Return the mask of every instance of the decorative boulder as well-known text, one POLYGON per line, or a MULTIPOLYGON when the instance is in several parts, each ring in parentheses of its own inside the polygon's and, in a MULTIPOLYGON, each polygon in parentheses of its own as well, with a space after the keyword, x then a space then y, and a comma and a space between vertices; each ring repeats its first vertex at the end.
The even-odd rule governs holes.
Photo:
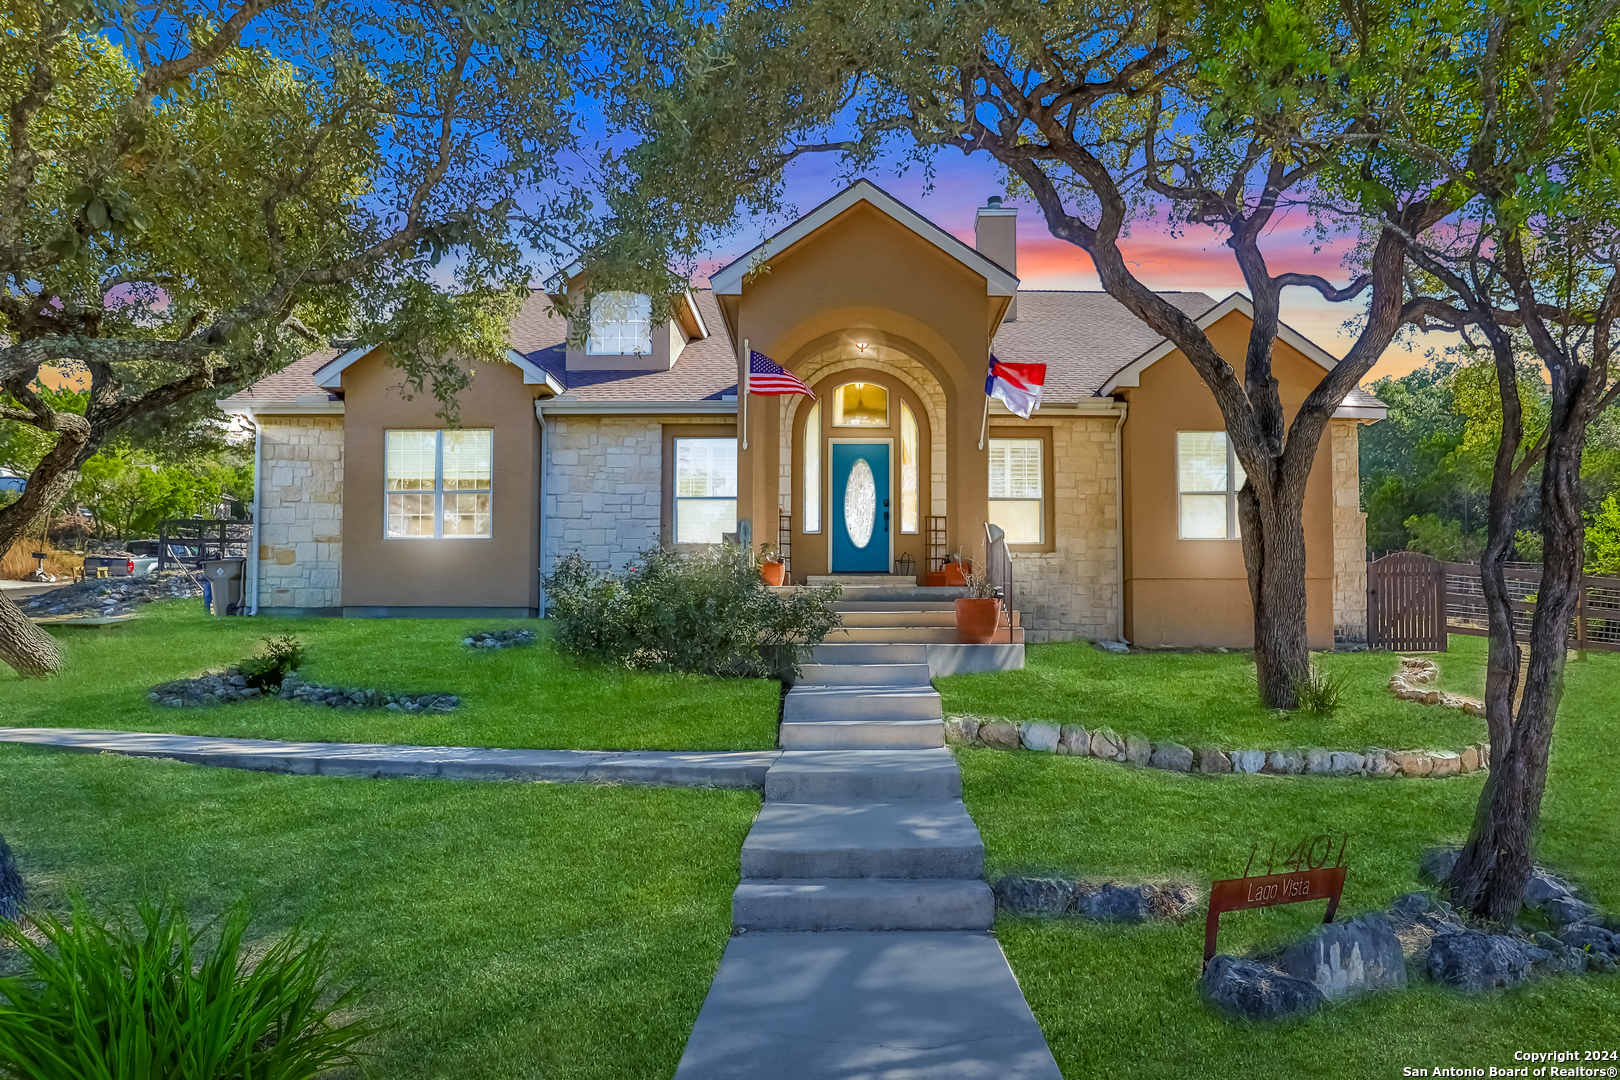
POLYGON ((1020 735, 1023 746, 1030 750, 1049 753, 1057 750, 1060 736, 1060 725, 1053 723, 1031 721, 1020 725, 1020 735))
POLYGON ((1092 731, 1090 746, 1091 756, 1110 761, 1125 761, 1126 741, 1107 727, 1092 731))
POLYGON ((956 718, 963 741, 969 743, 979 741, 980 723, 976 716, 967 715, 956 718))
POLYGON ((1561 927, 1589 921, 1599 915, 1599 909, 1577 898, 1573 885, 1538 867, 1533 873, 1526 891, 1525 904, 1544 914, 1553 925, 1561 927))
MULTIPOLYGON (((1424 875, 1437 882, 1444 882, 1449 878, 1461 853, 1461 849, 1457 847, 1445 847, 1426 850, 1419 858, 1419 869, 1424 875)), ((1532 889, 1536 886, 1533 878, 1532 889)))
POLYGON ((24 884, 12 853, 4 838, 0 836, 0 919, 14 921, 18 918, 26 904, 26 893, 24 884))
POLYGON ((1331 757, 1331 771, 1336 774, 1346 775, 1359 773, 1365 770, 1367 766, 1367 755, 1351 752, 1332 752, 1331 757))
POLYGON ((1153 767, 1170 771, 1188 772, 1192 770, 1194 758, 1193 751, 1184 745, 1172 742, 1161 742, 1154 745, 1149 764, 1153 767))
POLYGON ((1389 751, 1378 749, 1369 749, 1366 755, 1366 771, 1370 776, 1385 777, 1397 776, 1400 770, 1389 751))
POLYGON ((1433 761, 1429 754, 1418 751, 1394 751, 1389 755, 1401 775, 1409 777, 1421 777, 1430 775, 1433 769, 1433 761))
POLYGON ((1404 951, 1388 917, 1381 913, 1371 913, 1348 920, 1319 926, 1303 938, 1290 944, 1269 959, 1286 975, 1312 983, 1328 1000, 1338 1000, 1371 990, 1405 988, 1407 981, 1404 951))
POLYGON ((1287 750, 1278 750, 1267 754, 1263 772, 1279 775, 1296 775, 1304 771, 1304 756, 1297 751, 1287 750))
POLYGON ((1304 760, 1305 772, 1312 774, 1328 774, 1334 772, 1332 761, 1333 756, 1331 752, 1324 749, 1312 747, 1304 750, 1304 760))
POLYGON ((1475 747, 1471 746, 1463 749, 1459 755, 1461 771, 1465 774, 1477 771, 1480 766, 1479 750, 1475 747))
POLYGON ((1056 916, 1063 915, 1070 905, 1074 890, 1073 884, 1065 880, 1008 876, 997 882, 993 890, 998 908, 1003 911, 1023 915, 1056 916))
POLYGON ((1121 886, 1110 882, 1099 885, 1082 885, 1076 896, 1075 907, 1080 914, 1093 919, 1115 922, 1144 922, 1153 916, 1156 891, 1153 887, 1145 885, 1121 886))
POLYGON ((1264 768, 1266 761, 1266 753, 1262 751, 1241 750, 1233 752, 1230 757, 1234 772, 1241 773, 1258 773, 1264 768))
POLYGON ((1533 964, 1546 952, 1522 940, 1506 935, 1494 935, 1472 930, 1436 935, 1431 942, 1426 967, 1430 977, 1441 984, 1471 992, 1510 988, 1526 981, 1530 976, 1533 964))
POLYGON ((1205 1000, 1228 1014, 1241 1018, 1275 1020, 1310 1013, 1321 1007, 1326 999, 1320 990, 1310 982, 1290 976, 1264 963, 1226 955, 1218 955, 1211 960, 1200 979, 1200 991, 1205 1000))
POLYGON ((1129 647, 1127 643, 1122 641, 1095 641, 1093 644, 1099 649, 1108 652, 1118 654, 1129 654, 1129 647))
POLYGON ((1233 763, 1230 757, 1218 748, 1211 746, 1200 747, 1198 753, 1197 766, 1199 772, 1209 774, 1227 774, 1233 771, 1233 763))
POLYGON ((1084 728, 1078 725, 1065 724, 1060 727, 1060 736, 1056 752, 1061 755, 1085 757, 1089 755, 1090 736, 1084 728))
POLYGON ((1125 738, 1125 760, 1139 766, 1148 766, 1151 760, 1152 752, 1152 744, 1145 738, 1135 734, 1128 734, 1125 738))
POLYGON ((1586 954, 1589 969, 1613 973, 1620 964, 1620 938, 1601 926, 1585 923, 1565 928, 1556 935, 1561 942, 1586 954))
POLYGON ((1423 892, 1414 892, 1398 898, 1391 906, 1389 913, 1392 929, 1401 943, 1406 959, 1421 967, 1426 966, 1430 946, 1436 936, 1460 932, 1465 929, 1449 905, 1423 892))
POLYGON ((1020 743, 1020 736, 1018 726, 1010 721, 994 721, 980 726, 978 733, 980 741, 986 745, 1006 749, 1017 749, 1020 743))
POLYGON ((1531 941, 1540 954, 1532 960, 1532 971, 1538 975, 1569 973, 1579 974, 1585 971, 1588 965, 1588 957, 1585 951, 1571 946, 1551 934, 1541 932, 1533 935, 1531 941))
MULTIPOLYGON (((975 739, 968 735, 965 723, 966 718, 953 716, 944 719, 944 736, 947 743, 960 744, 971 744, 975 739)), ((973 733, 976 735, 976 725, 973 733)))
POLYGON ((1433 778, 1459 775, 1463 772, 1460 754, 1445 751, 1437 751, 1430 755, 1432 764, 1430 774, 1433 778))

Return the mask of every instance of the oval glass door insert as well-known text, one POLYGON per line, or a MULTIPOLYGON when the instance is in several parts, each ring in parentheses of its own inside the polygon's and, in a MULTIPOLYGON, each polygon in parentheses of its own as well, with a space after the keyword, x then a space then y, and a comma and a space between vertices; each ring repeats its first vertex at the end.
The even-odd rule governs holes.
POLYGON ((876 491, 873 473, 867 461, 860 457, 854 463, 847 482, 844 509, 846 530, 854 546, 859 549, 865 548, 871 540, 876 522, 876 491))

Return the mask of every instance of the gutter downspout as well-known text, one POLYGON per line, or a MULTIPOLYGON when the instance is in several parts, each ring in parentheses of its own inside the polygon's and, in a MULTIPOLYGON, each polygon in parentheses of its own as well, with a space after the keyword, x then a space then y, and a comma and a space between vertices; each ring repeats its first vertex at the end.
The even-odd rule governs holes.
POLYGON ((1116 457, 1115 482, 1116 522, 1116 600, 1115 611, 1116 641, 1125 642, 1124 619, 1124 584, 1125 537, 1123 507, 1123 456, 1122 429, 1128 413, 1128 402, 1120 401, 1121 408, 1114 432, 1114 445, 1116 457))
POLYGON ((546 531, 545 526, 546 516, 548 444, 548 427, 540 400, 536 400, 535 410, 540 429, 538 510, 538 567, 541 577, 538 595, 539 608, 537 618, 546 618, 547 599, 544 582, 546 531))
POLYGON ((262 476, 262 428, 253 412, 249 411, 246 415, 254 426, 254 485, 251 511, 250 547, 247 566, 251 592, 249 616, 257 616, 259 608, 259 591, 260 579, 259 566, 260 516, 262 476))

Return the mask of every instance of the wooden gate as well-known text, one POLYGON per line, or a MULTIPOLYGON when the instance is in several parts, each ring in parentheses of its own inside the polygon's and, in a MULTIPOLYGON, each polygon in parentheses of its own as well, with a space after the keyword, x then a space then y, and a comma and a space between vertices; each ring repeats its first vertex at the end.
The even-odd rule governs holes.
POLYGON ((1439 560, 1416 552, 1396 552, 1368 564, 1368 637, 1370 649, 1396 651, 1445 651, 1447 647, 1447 625, 1445 568, 1439 560))

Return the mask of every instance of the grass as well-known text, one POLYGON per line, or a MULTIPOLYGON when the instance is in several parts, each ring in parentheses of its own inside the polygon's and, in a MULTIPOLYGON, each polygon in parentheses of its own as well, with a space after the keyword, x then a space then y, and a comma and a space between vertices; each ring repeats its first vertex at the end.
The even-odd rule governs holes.
MULTIPOLYGON (((1400 1076, 1403 1067, 1509 1067, 1515 1050, 1551 1048, 1610 1049, 1620 1006, 1620 977, 1548 979, 1508 992, 1470 998, 1418 981, 1405 993, 1365 997, 1298 1021, 1255 1026, 1228 1021, 1201 1004, 1196 988, 1202 952, 1203 919, 1117 928, 1073 919, 1043 921, 998 917, 997 933, 1062 1069, 1068 1077, 1400 1076)), ((1241 875, 1252 842, 1283 849, 1311 833, 1349 834, 1343 915, 1381 908, 1397 895, 1423 887, 1415 865, 1422 848, 1465 837, 1483 781, 1480 775, 1430 781, 1182 775, 1042 754, 962 749, 965 798, 987 844, 987 876, 1044 869, 1119 881, 1188 878, 1201 882, 1241 875)), ((1570 666, 1555 741, 1539 843, 1540 860, 1572 876, 1612 911, 1620 907, 1620 872, 1612 839, 1620 833, 1620 794, 1609 753, 1620 733, 1620 655, 1596 655, 1570 666)), ((1281 943, 1321 919, 1322 905, 1309 903, 1223 916, 1219 949, 1236 952, 1281 943)), ((1452 651, 1441 658, 1446 686, 1477 693, 1483 678, 1483 640, 1452 637, 1452 651)))
MULTIPOLYGON (((1208 744, 1225 749, 1269 749, 1304 746, 1360 751, 1372 746, 1394 749, 1453 749, 1485 739, 1484 721, 1454 710, 1395 700, 1386 685, 1398 661, 1392 653, 1320 653, 1313 658, 1324 672, 1344 678, 1344 705, 1333 714, 1277 713, 1262 707, 1256 695, 1252 655, 1245 653, 1105 653, 1082 641, 1028 645, 1024 670, 979 675, 959 675, 936 680, 946 713, 1019 720, 1049 720, 1173 740, 1195 747, 1208 744)), ((1462 693, 1474 692, 1452 677, 1473 653, 1471 644, 1456 644, 1452 655, 1439 654, 1443 688, 1462 693)), ((1475 643, 1483 639, 1453 638, 1454 643, 1475 643)))
POLYGON ((579 662, 559 653, 544 639, 536 647, 474 651, 460 644, 470 631, 545 624, 507 620, 368 620, 207 617, 198 600, 152 603, 133 623, 102 629, 54 629, 70 664, 62 676, 41 682, 23 681, 0 665, 0 696, 7 725, 115 729, 278 739, 577 749, 763 749, 775 746, 778 682, 639 672, 579 662), (410 692, 445 691, 461 695, 461 706, 451 714, 409 716, 385 710, 337 710, 279 701, 252 702, 204 710, 159 709, 145 699, 153 684, 224 668, 255 652, 267 636, 295 633, 307 647, 302 677, 322 683, 410 692))
POLYGON ((740 846, 760 803, 752 792, 575 785, 440 782, 278 776, 157 761, 0 746, 0 821, 37 903, 62 912, 70 892, 81 891, 94 906, 129 912, 139 897, 174 895, 201 921, 245 895, 256 917, 250 934, 262 945, 298 922, 332 935, 337 957, 370 986, 362 1008, 394 1025, 370 1045, 374 1076, 403 1079, 544 1077, 550 1080, 670 1077, 730 934, 730 895, 737 882, 740 846))

